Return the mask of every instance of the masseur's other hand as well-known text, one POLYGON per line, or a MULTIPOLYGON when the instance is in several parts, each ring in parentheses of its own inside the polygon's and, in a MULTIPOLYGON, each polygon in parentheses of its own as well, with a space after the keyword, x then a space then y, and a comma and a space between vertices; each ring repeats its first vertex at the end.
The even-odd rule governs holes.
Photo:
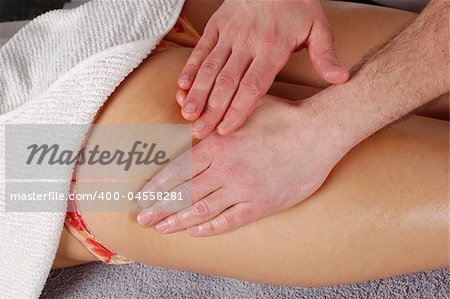
POLYGON ((225 135, 239 128, 253 111, 257 103, 267 92, 279 72, 285 65, 293 52, 306 47, 315 69, 329 83, 344 83, 348 78, 348 72, 340 66, 334 48, 332 30, 318 0, 226 0, 208 22, 203 35, 184 68, 179 78, 180 91, 177 96, 178 103, 182 106, 182 115, 188 120, 195 121, 193 128, 193 137, 203 138, 216 129, 219 135, 225 135))
POLYGON ((257 109, 242 128, 231 134, 224 136, 213 134, 204 139, 192 149, 192 163, 190 163, 190 154, 183 154, 163 168, 142 190, 149 192, 181 192, 183 200, 192 200, 193 204, 177 213, 169 213, 170 200, 157 202, 143 201, 139 203, 144 209, 138 214, 138 222, 144 227, 155 225, 160 232, 171 233, 187 228, 189 233, 195 236, 207 236, 226 232, 263 217, 291 207, 303 200, 319 188, 333 167, 346 152, 335 140, 340 140, 324 121, 324 115, 318 115, 307 100, 302 103, 289 103, 275 97, 271 97, 260 102, 257 109), (169 178, 186 177, 192 173, 194 178, 182 184, 169 178))

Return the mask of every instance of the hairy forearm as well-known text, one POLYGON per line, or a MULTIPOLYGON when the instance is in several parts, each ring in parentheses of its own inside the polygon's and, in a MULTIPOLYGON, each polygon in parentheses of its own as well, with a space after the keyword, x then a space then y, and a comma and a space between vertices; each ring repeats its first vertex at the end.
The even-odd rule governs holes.
POLYGON ((335 130, 340 132, 339 138, 352 146, 389 124, 437 97, 448 92, 449 88, 449 43, 449 25, 448 21, 449 1, 434 0, 426 8, 409 26, 365 58, 355 69, 351 80, 345 84, 333 86, 322 92, 312 101, 317 106, 317 111, 323 111, 325 119, 330 119, 331 127, 335 130))

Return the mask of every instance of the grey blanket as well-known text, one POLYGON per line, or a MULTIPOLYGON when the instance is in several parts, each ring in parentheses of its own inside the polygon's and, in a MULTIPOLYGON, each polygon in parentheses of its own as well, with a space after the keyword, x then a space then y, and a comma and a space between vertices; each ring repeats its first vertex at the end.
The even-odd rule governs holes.
POLYGON ((357 284, 331 287, 311 288, 295 288, 258 284, 192 273, 162 269, 138 264, 119 266, 108 266, 98 263, 93 263, 87 265, 60 270, 52 271, 42 294, 42 298, 168 298, 172 299, 181 298, 272 298, 401 298, 409 299, 416 298, 424 299, 431 298, 450 298, 450 269, 444 269, 418 273, 380 280, 357 284))

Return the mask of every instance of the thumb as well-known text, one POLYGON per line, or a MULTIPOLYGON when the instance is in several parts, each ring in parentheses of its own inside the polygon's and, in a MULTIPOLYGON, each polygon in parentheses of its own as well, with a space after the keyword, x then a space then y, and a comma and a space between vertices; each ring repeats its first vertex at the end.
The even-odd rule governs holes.
POLYGON ((316 22, 312 27, 308 42, 308 52, 315 69, 323 79, 329 83, 338 84, 346 82, 349 77, 349 72, 343 68, 340 64, 335 51, 332 29, 328 23, 316 22))

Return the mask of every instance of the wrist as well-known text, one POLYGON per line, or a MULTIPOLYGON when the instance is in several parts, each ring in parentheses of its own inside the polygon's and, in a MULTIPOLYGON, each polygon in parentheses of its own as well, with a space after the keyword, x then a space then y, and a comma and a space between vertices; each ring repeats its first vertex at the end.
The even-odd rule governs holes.
POLYGON ((373 128, 368 120, 367 114, 371 114, 369 106, 363 106, 362 103, 357 101, 361 96, 361 91, 351 81, 341 85, 334 85, 320 92, 307 100, 312 108, 317 117, 323 124, 327 131, 326 136, 333 145, 341 150, 344 154, 374 132, 373 128))
MULTIPOLYGON (((448 92, 448 85, 445 79, 449 70, 442 66, 442 61, 448 61, 448 53, 446 45, 448 40, 439 20, 444 15, 438 7, 434 7, 430 4, 424 12, 407 28, 385 44, 374 54, 366 58, 350 80, 344 84, 331 86, 311 98, 311 103, 327 122, 336 139, 342 140, 343 145, 354 146, 380 129, 397 120, 444 93, 448 92), (415 45, 419 40, 421 45, 415 45)), ((434 5, 439 6, 439 2, 435 1, 434 5)))

